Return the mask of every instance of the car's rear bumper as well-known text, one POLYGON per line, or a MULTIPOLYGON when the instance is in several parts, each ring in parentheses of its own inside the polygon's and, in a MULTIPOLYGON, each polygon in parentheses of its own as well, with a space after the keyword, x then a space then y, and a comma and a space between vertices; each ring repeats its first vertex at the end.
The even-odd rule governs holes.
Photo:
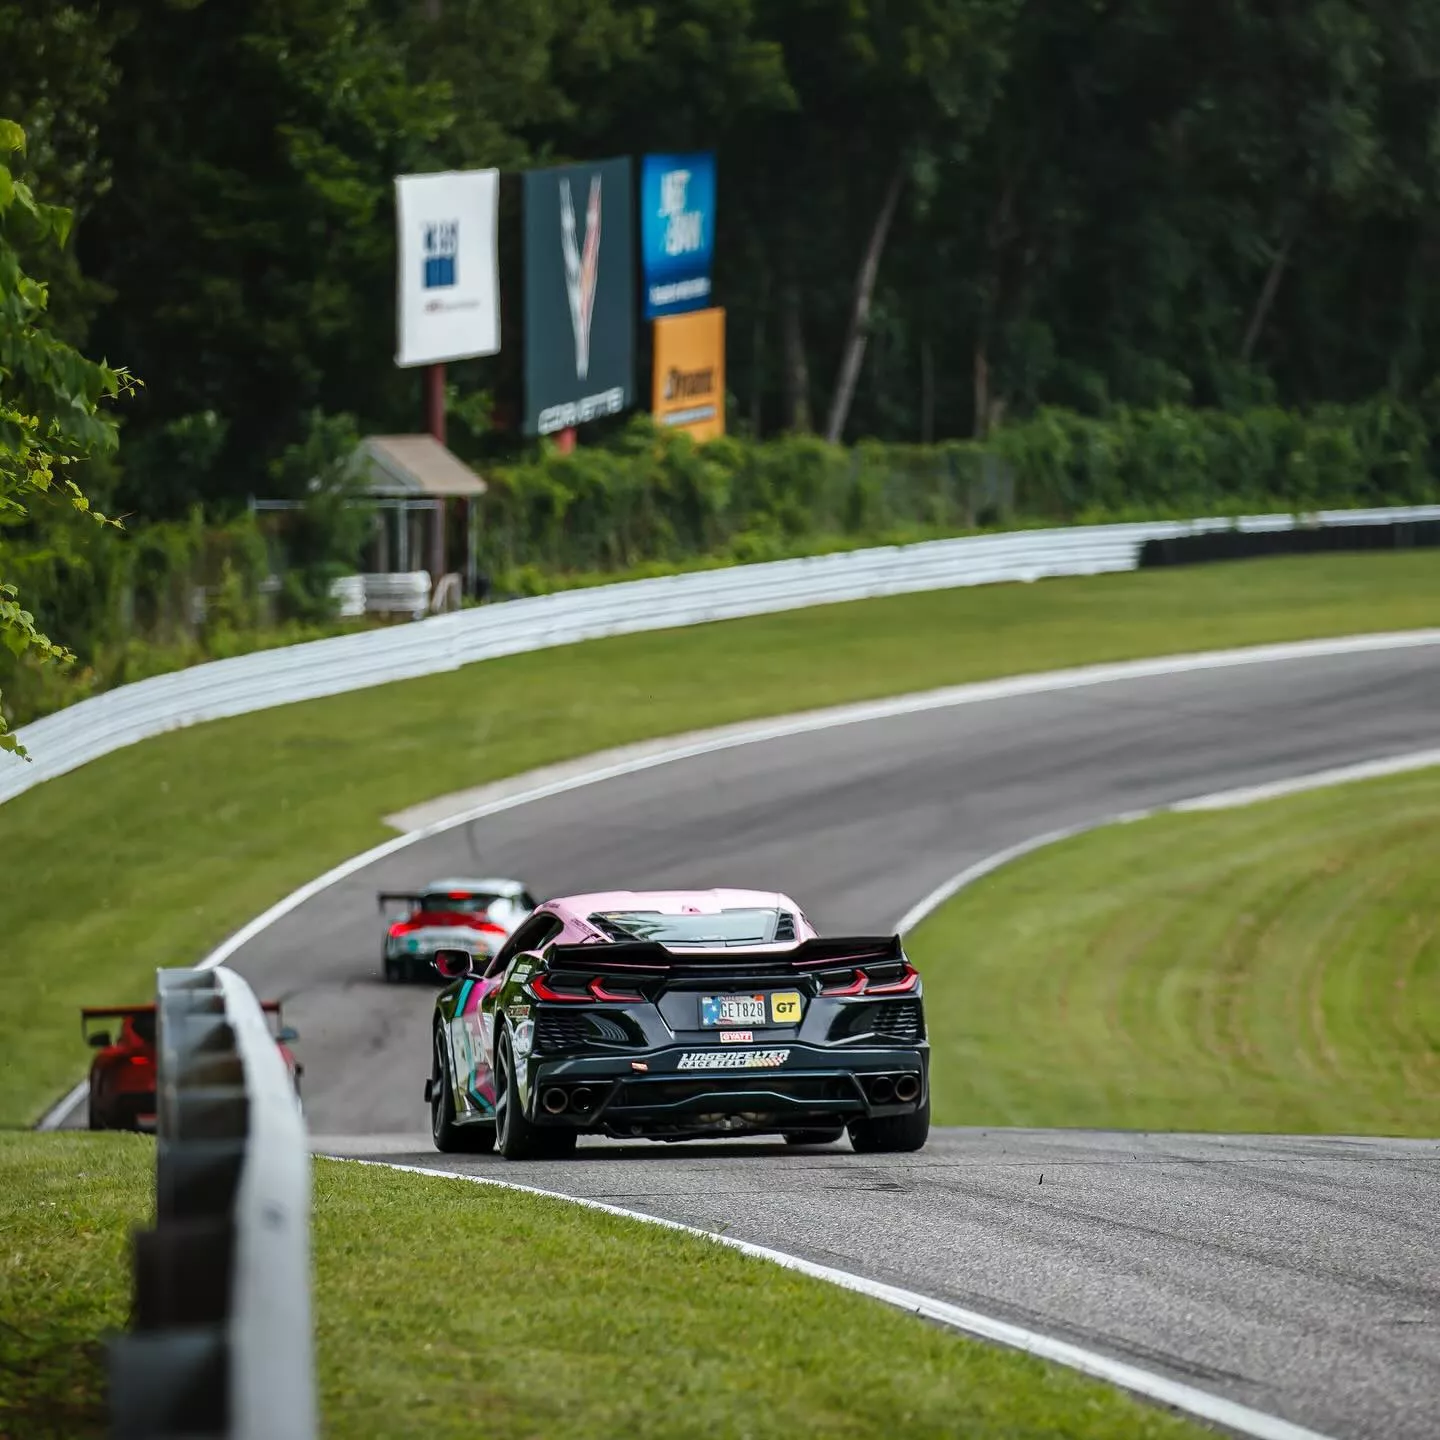
POLYGON ((533 1057, 529 1077, 527 1114, 535 1124, 567 1126, 620 1136, 714 1133, 773 1133, 867 1118, 909 1114, 928 1100, 928 1044, 855 1050, 800 1044, 792 1041, 717 1051, 713 1045, 682 1044, 649 1053, 558 1058, 533 1057), (563 1092, 565 1106, 554 1110, 563 1092))
POLYGON ((156 1092, 137 1092, 114 1093, 92 1109, 92 1128, 154 1132, 156 1126, 156 1092))

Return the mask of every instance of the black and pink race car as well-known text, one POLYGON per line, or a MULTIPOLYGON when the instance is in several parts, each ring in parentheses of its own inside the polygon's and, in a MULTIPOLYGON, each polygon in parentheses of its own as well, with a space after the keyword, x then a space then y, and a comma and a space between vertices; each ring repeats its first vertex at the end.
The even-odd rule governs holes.
POLYGON ((427 1096, 435 1146, 443 1151, 496 1149, 511 1159, 567 1156, 581 1134, 665 1140, 772 1134, 794 1144, 831 1144, 847 1132, 858 1152, 904 1152, 923 1148, 929 1133, 928 1048, 921 982, 897 935, 821 937, 792 899, 774 892, 711 890, 595 893, 548 900, 534 911, 488 961, 467 950, 441 948, 434 963, 449 985, 436 997, 427 1096))

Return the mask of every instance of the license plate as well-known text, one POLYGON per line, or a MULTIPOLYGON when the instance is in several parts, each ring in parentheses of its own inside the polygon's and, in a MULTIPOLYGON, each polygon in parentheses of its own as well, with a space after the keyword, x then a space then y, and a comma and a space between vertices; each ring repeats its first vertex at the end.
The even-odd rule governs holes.
POLYGON ((701 1026, 749 1027, 767 1024, 766 997, 762 994, 743 995, 701 996, 701 1026))

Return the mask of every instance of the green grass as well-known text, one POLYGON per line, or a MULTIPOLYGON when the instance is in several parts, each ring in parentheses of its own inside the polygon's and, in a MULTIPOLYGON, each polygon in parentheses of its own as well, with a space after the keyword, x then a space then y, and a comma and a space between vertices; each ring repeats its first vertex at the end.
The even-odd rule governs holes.
MULTIPOLYGON (((539 1197, 336 1161, 315 1162, 314 1291, 317 1372, 324 1433, 333 1440, 470 1437, 478 1433, 565 1440, 657 1437, 972 1437, 977 1440, 1070 1436, 1077 1440, 1197 1440, 1209 1432, 1057 1366, 955 1336, 888 1307, 702 1240, 539 1197)), ((102 1335, 124 1327, 129 1293, 128 1232, 153 1214, 153 1145, 148 1139, 116 1135, 0 1135, 0 1308, 0 1433, 10 1437, 100 1437, 106 1433, 102 1335)))
POLYGON ((85 1069, 76 1007, 144 999, 152 993, 154 967, 190 964, 233 929, 308 878, 389 835, 381 817, 435 795, 622 743, 750 718, 1007 674, 1195 649, 1440 624, 1440 568, 1429 553, 1303 558, 950 591, 849 604, 609 640, 488 662, 457 672, 207 724, 129 747, 0 806, 0 854, 5 855, 5 884, 0 893, 0 1126, 29 1123, 85 1069))
POLYGON ((1314 791, 1237 810, 1169 815, 1095 831, 1020 859, 963 892, 915 931, 909 947, 925 971, 931 1031, 936 1120, 948 1124, 1435 1136, 1440 1124, 1440 770, 1314 791))
POLYGON ((130 1294, 130 1231, 153 1221, 154 1142, 148 1137, 115 1134, 51 1136, 0 1133, 0 1435, 10 1440, 66 1440, 107 1435, 105 1335, 126 1327, 130 1294))

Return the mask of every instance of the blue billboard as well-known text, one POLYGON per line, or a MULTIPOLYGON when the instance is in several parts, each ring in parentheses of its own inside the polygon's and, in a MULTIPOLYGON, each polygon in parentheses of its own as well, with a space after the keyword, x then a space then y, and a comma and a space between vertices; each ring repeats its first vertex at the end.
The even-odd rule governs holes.
POLYGON ((716 168, 712 151, 680 155, 648 155, 643 158, 640 192, 642 261, 646 319, 711 307, 711 271, 714 243, 716 168))

